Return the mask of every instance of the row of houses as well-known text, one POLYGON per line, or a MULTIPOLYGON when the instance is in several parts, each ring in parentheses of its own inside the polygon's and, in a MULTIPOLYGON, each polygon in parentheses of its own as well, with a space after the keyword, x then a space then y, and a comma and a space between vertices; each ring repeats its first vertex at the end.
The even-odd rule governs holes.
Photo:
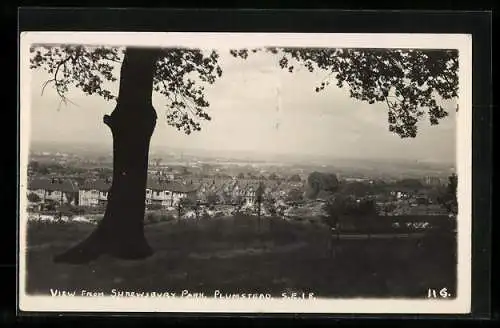
POLYGON ((199 185, 197 197, 203 202, 210 195, 217 197, 219 203, 223 203, 240 202, 248 204, 253 204, 256 200, 257 195, 259 188, 261 188, 261 192, 264 197, 275 199, 284 199, 292 189, 302 190, 304 186, 302 182, 287 182, 268 180, 269 181, 264 181, 256 179, 208 179, 204 178, 197 182, 199 185))
POLYGON ((399 201, 383 202, 376 202, 376 205, 379 215, 386 216, 409 216, 445 216, 449 214, 447 210, 443 206, 439 204, 423 203, 413 201, 403 200, 397 200, 399 201))
MULTIPOLYGON (((28 194, 35 194, 38 198, 38 203, 43 203, 52 202, 60 204, 65 204, 94 207, 105 205, 108 199, 108 195, 111 185, 111 180, 91 180, 79 185, 74 181, 69 179, 45 178, 36 178, 28 181, 28 194)), ((189 186, 174 182, 162 182, 148 181, 146 193, 146 204, 160 204, 163 206, 174 206, 179 203, 180 199, 193 195, 196 191, 195 186, 189 186)))
POLYGON ((59 179, 55 178, 47 179, 36 178, 28 180, 28 193, 36 195, 41 202, 44 203, 51 201, 58 203, 77 204, 79 200, 79 188, 76 182, 68 179, 59 179))
MULTIPOLYGON (((284 198, 291 188, 300 188, 301 186, 294 184, 285 184, 273 182, 262 183, 262 181, 246 179, 213 179, 203 178, 196 180, 191 180, 184 182, 152 177, 148 179, 146 191, 146 205, 159 205, 165 207, 176 206, 184 198, 191 198, 203 203, 215 202, 221 204, 232 204, 237 203, 250 205, 256 202, 258 192, 275 199, 284 198)), ((95 179, 86 181, 80 184, 71 179, 45 178, 33 178, 28 181, 28 192, 37 195, 41 204, 50 201, 61 204, 67 204, 83 206, 102 206, 106 204, 109 190, 111 186, 111 181, 95 179)))

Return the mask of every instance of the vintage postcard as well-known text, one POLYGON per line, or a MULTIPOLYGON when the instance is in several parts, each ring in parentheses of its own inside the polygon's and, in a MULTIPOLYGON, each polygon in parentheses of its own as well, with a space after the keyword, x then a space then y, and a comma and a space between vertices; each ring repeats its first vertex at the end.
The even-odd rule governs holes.
POLYGON ((23 32, 20 36, 19 307, 21 311, 94 312, 365 313, 451 314, 471 312, 471 195, 472 39, 470 35, 436 34, 136 33, 85 32, 23 32))

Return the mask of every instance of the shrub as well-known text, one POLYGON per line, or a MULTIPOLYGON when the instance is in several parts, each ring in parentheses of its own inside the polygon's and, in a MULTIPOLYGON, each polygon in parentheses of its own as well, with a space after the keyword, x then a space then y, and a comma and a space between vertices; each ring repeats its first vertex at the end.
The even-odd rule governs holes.
POLYGON ((41 199, 37 194, 33 193, 29 193, 28 195, 28 199, 31 203, 32 202, 36 203, 41 201, 41 199))
POLYGON ((175 219, 173 216, 166 213, 156 212, 148 212, 145 217, 145 224, 152 224, 162 222, 170 221, 175 219))
POLYGON ((147 206, 148 209, 153 210, 160 210, 162 209, 162 205, 160 204, 151 204, 147 206))
POLYGON ((159 217, 153 213, 147 213, 145 223, 150 224, 159 222, 159 217))

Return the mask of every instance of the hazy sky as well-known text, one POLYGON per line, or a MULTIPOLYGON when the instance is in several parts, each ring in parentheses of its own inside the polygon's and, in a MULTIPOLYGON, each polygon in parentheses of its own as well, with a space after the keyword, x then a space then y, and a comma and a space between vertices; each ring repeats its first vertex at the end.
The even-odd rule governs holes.
MULTIPOLYGON (((210 103, 208 111, 213 121, 202 121, 202 131, 187 135, 166 124, 164 107, 165 102, 160 95, 154 95, 153 99, 159 118, 151 143, 156 147, 162 146, 189 149, 226 150, 239 150, 306 155, 310 154, 352 158, 403 158, 455 162, 455 104, 449 103, 449 117, 441 121, 440 125, 431 127, 426 119, 420 123, 417 138, 403 139, 388 131, 387 110, 383 104, 370 105, 350 98, 346 89, 339 89, 334 85, 317 94, 314 89, 324 78, 325 72, 310 73, 304 68, 292 74, 280 69, 276 57, 265 53, 254 54, 246 60, 232 58, 228 53, 222 53, 219 62, 223 70, 223 75, 214 85, 206 86, 206 98, 210 103)), ((62 105, 58 111, 60 100, 52 88, 47 87, 41 96, 41 84, 49 78, 46 73, 34 70, 32 82, 32 124, 31 137, 33 141, 100 142, 111 145, 111 135, 108 127, 102 123, 102 116, 112 111, 115 103, 105 101, 97 96, 85 96, 78 90, 73 91, 67 96, 75 104, 62 105)))

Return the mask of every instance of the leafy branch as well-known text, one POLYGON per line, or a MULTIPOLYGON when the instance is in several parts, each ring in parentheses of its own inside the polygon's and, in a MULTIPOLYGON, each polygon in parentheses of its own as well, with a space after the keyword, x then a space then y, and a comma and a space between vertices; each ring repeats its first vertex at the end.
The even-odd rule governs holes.
POLYGON ((389 129, 402 138, 415 137, 417 133, 417 123, 427 110, 431 125, 436 125, 449 114, 438 102, 442 100, 454 99, 458 97, 458 51, 451 49, 446 50, 422 49, 366 49, 282 48, 269 47, 264 49, 247 49, 231 50, 230 54, 235 57, 246 59, 250 53, 264 51, 278 56, 278 65, 292 74, 298 66, 306 67, 310 73, 318 70, 327 71, 326 77, 316 89, 316 93, 322 91, 335 79, 338 88, 348 85, 350 97, 371 104, 378 102, 387 104, 389 129))
MULTIPOLYGON (((187 134, 201 130, 200 120, 210 120, 211 118, 205 110, 210 106, 204 95, 204 84, 213 84, 222 74, 222 69, 217 63, 218 55, 214 50, 207 55, 198 49, 172 49, 166 48, 161 51, 156 66, 156 71, 153 81, 153 89, 165 97, 168 109, 166 115, 168 124, 182 130, 187 134)), ((96 94, 107 100, 114 100, 118 97, 111 92, 109 82, 117 81, 115 74, 117 64, 121 63, 125 49, 114 47, 92 47, 68 45, 49 46, 45 45, 39 45, 30 49, 32 55, 30 62, 31 69, 41 69, 53 76, 42 84, 42 93, 49 84, 53 83, 56 91, 63 102, 68 101, 66 95, 71 85, 88 95, 96 94)))

